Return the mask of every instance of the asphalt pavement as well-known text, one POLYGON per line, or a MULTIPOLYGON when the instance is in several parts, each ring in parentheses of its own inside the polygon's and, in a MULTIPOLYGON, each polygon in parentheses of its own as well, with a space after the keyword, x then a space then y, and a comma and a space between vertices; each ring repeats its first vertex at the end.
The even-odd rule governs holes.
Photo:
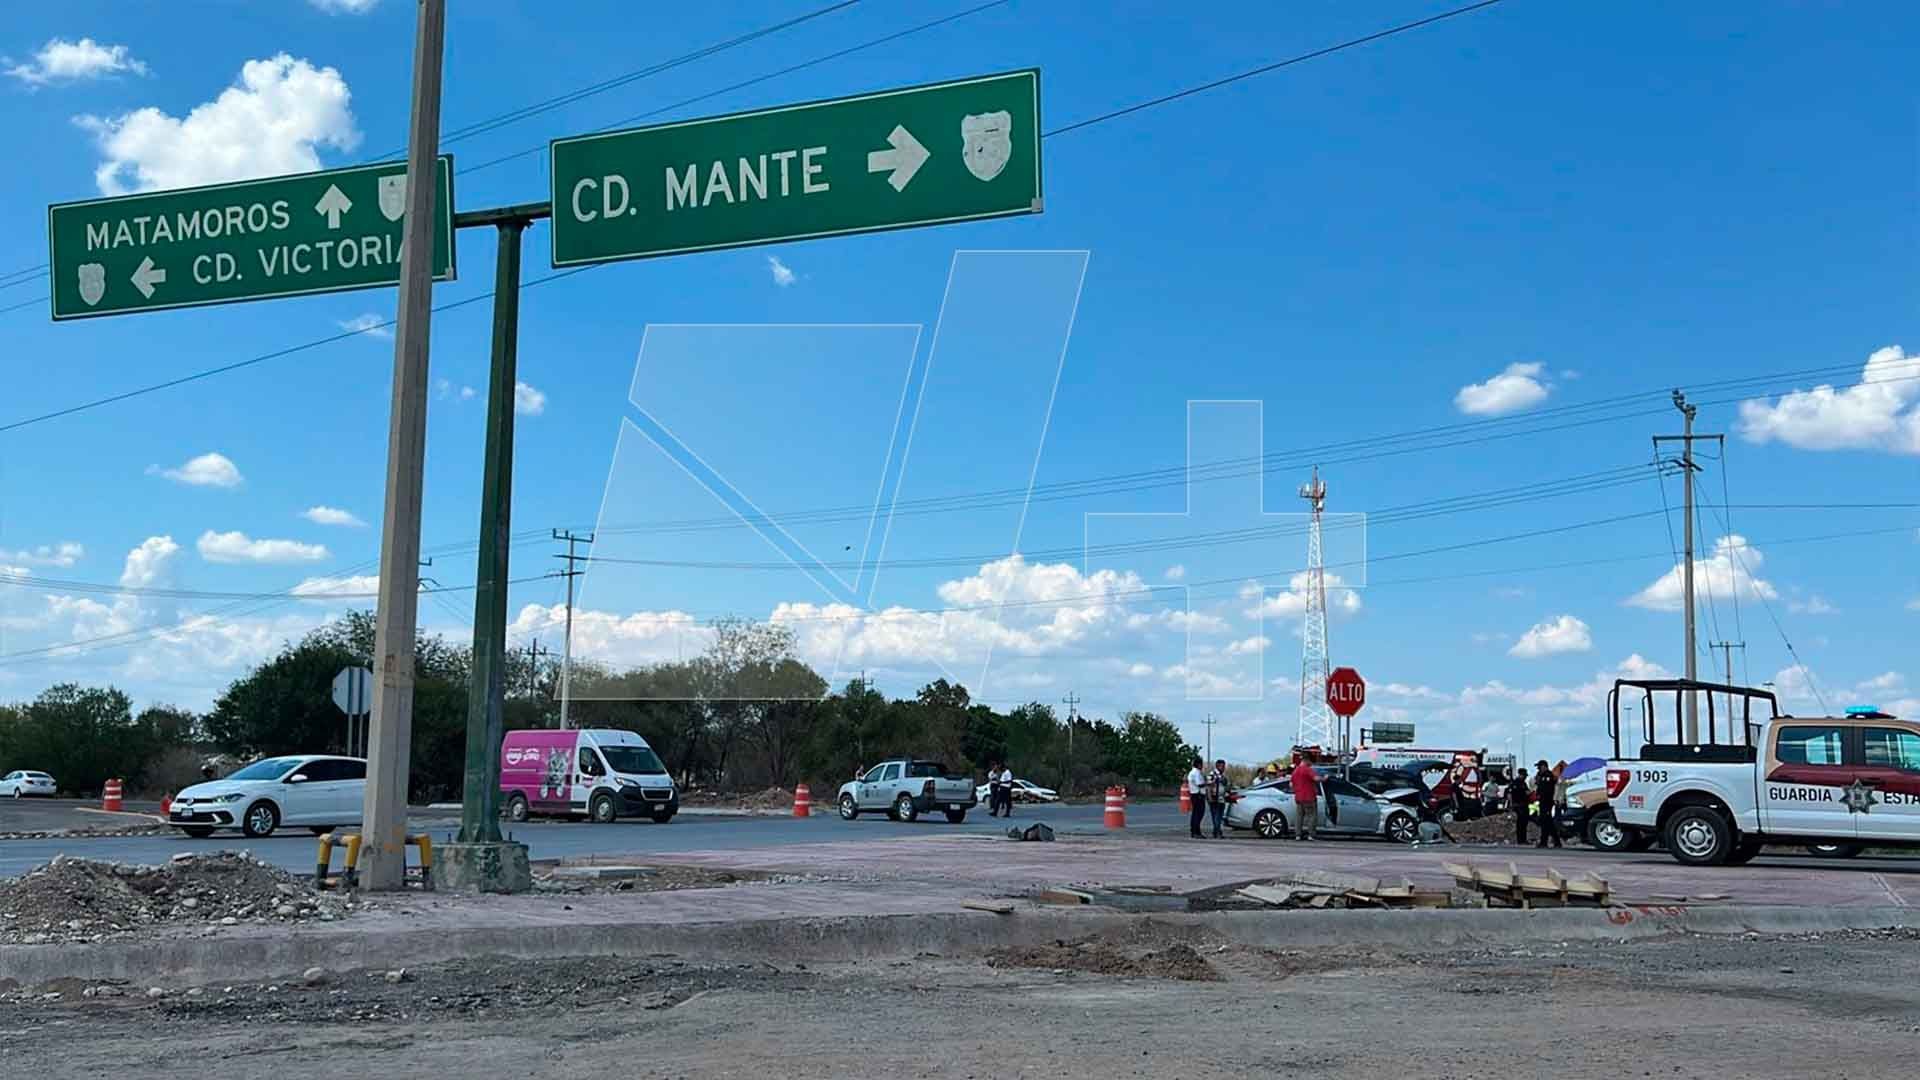
MULTIPOLYGON (((999 835, 1009 828, 1044 822, 1063 834, 1104 831, 1102 803, 1017 809, 1011 820, 972 814, 958 826, 937 815, 911 823, 894 822, 877 813, 847 823, 830 813, 818 813, 808 819, 762 814, 752 815, 710 811, 685 812, 663 826, 639 818, 600 825, 582 821, 538 820, 502 828, 515 839, 528 844, 532 859, 554 859, 615 852, 669 855, 681 852, 756 848, 865 839, 964 834, 999 835)), ((305 828, 289 828, 263 839, 248 839, 237 832, 222 832, 204 840, 175 835, 148 837, 69 836, 32 840, 0 840, 0 877, 15 877, 61 854, 134 863, 159 864, 179 851, 245 849, 262 860, 294 871, 311 871, 317 853, 316 840, 305 828)), ((441 841, 458 829, 457 810, 412 808, 408 825, 441 841)), ((1129 830, 1161 834, 1185 830, 1185 819, 1167 802, 1150 818, 1137 813, 1130 819, 1129 830)), ((62 826, 15 826, 0 806, 0 832, 62 826)))

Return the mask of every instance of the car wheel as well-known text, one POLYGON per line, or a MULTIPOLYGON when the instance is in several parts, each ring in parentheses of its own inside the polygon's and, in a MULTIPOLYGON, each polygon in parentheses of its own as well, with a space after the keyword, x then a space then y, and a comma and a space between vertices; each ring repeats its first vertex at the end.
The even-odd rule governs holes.
POLYGON ((1665 845, 1677 861, 1687 865, 1721 865, 1732 853, 1735 843, 1733 828, 1722 814, 1708 806, 1688 806, 1677 811, 1669 820, 1665 829, 1665 845))
POLYGON ((1631 833, 1619 824, 1610 810, 1597 811, 1588 819, 1584 831, 1585 842, 1596 850, 1610 852, 1625 850, 1629 845, 1631 833))
POLYGON ((916 820, 917 814, 911 795, 903 794, 898 797, 893 805, 892 815, 895 820, 910 823, 916 820))
POLYGON ((252 804, 242 816, 242 831, 245 836, 255 838, 270 836, 278 827, 279 815, 276 807, 271 803, 263 800, 252 804))
POLYGON ((1806 850, 1813 855, 1825 858, 1851 858, 1859 855, 1864 850, 1862 845, 1839 843, 1822 843, 1807 845, 1806 850))
POLYGON ((1391 840, 1397 843, 1410 844, 1418 840, 1418 823, 1412 814, 1400 812, 1390 815, 1385 824, 1385 835, 1391 840))
POLYGON ((213 827, 201 826, 182 826, 182 832, 189 837, 197 839, 204 839, 210 837, 214 831, 213 827))
POLYGON ((860 812, 856 802, 851 794, 841 796, 839 803, 839 814, 842 819, 848 821, 856 820, 860 812))
POLYGON ((658 824, 665 824, 671 821, 675 815, 675 811, 670 810, 657 810, 652 812, 650 816, 653 821, 658 824))
POLYGON ((591 821, 601 824, 612 823, 616 817, 616 811, 612 798, 605 794, 598 794, 590 801, 589 816, 591 821))
POLYGON ((19 787, 15 786, 11 792, 11 798, 17 800, 22 797, 22 793, 19 787))
POLYGON ((1288 833, 1288 828, 1283 815, 1276 809, 1269 808, 1258 812, 1253 819, 1253 830, 1261 837, 1267 839, 1284 839, 1288 833))
POLYGON ((945 811, 946 819, 951 823, 956 824, 960 824, 964 822, 966 815, 966 810, 962 809, 958 810, 950 810, 945 811))
POLYGON ((522 794, 516 793, 509 797, 505 807, 505 816, 510 821, 518 823, 527 821, 530 816, 530 808, 527 800, 522 794))

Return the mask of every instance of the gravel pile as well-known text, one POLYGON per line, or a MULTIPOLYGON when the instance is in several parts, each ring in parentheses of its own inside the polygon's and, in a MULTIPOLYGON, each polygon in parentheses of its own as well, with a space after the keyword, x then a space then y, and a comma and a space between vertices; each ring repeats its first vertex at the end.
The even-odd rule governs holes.
POLYGON ((1102 941, 1082 940, 1078 941, 1057 941, 1049 945, 1019 948, 1000 948, 989 951, 987 964, 999 968, 1027 968, 1083 972, 1123 977, 1171 979, 1185 981, 1218 981, 1222 976, 1188 944, 1173 944, 1158 950, 1130 950, 1102 941))
POLYGON ((0 943, 23 944, 95 942, 163 926, 231 926, 247 923, 292 923, 336 920, 364 905, 348 896, 316 892, 307 882, 240 851, 181 854, 163 866, 141 866, 61 856, 13 881, 0 882, 0 943))

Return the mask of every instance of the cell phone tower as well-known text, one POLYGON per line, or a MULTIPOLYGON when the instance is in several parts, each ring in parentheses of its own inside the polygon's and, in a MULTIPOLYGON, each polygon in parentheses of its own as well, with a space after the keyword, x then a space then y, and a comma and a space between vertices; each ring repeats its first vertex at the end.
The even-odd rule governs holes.
POLYGON ((1334 737, 1333 715, 1326 701, 1326 686, 1330 668, 1328 645, 1324 558, 1322 542, 1322 518, 1327 487, 1319 476, 1316 465, 1310 482, 1299 487, 1299 495, 1311 505, 1311 516, 1308 540, 1308 559, 1298 731, 1295 745, 1332 749, 1334 737))

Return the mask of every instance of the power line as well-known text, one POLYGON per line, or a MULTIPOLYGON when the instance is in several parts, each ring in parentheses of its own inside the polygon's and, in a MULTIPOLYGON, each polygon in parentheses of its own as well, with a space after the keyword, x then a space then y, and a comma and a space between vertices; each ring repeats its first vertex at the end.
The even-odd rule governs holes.
POLYGON ((1328 55, 1356 47, 1493 6, 1502 0, 1482 0, 1479 2, 1352 39, 1161 96, 1068 124, 1045 132, 1043 138, 1077 130, 1166 104, 1328 55))
MULTIPOLYGON (((1816 683, 1810 670, 1798 654, 1765 592, 1755 587, 1754 592, 1761 602, 1785 648, 1806 681, 1808 687, 1815 697, 1823 712, 1831 714, 1831 709, 1816 683)), ((1754 581, 1751 568, 1747 565, 1743 550, 1747 545, 1743 542, 1728 544, 1730 562, 1735 559, 1750 581, 1754 581)), ((1703 500, 1720 520, 1728 536, 1732 535, 1728 516, 1733 507, 1727 506, 1724 514, 1709 498, 1703 500)))

